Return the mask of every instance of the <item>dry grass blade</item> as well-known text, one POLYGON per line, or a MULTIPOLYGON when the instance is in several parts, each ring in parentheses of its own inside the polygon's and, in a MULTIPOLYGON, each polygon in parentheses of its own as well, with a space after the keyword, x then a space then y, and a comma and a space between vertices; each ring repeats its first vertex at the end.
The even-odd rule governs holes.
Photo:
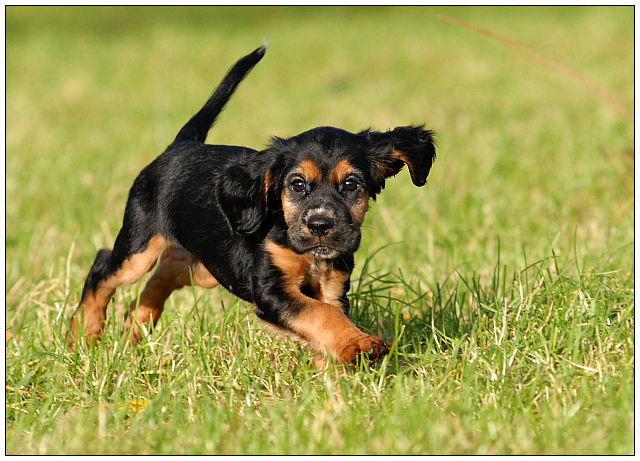
POLYGON ((567 66, 547 58, 538 52, 506 36, 478 26, 470 22, 446 15, 441 14, 437 17, 443 21, 470 29, 496 39, 527 53, 543 64, 570 75, 576 78, 588 87, 609 101, 615 108, 621 112, 634 124, 634 113, 607 91, 582 74, 567 66))

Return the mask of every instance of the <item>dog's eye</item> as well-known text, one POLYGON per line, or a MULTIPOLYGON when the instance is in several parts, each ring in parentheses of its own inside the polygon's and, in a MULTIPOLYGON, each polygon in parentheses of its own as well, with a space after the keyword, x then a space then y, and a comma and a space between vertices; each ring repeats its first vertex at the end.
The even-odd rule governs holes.
POLYGON ((300 193, 306 190, 306 185, 305 181, 299 178, 296 179, 295 179, 291 182, 290 186, 294 192, 300 193))
POLYGON ((347 178, 344 183, 344 190, 351 192, 351 191, 355 191, 358 187, 358 181, 354 178, 347 178))

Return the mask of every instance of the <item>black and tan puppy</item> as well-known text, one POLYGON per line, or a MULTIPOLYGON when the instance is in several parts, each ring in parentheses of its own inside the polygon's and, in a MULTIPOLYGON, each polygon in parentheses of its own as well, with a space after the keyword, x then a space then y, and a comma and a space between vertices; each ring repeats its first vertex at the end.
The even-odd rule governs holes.
POLYGON ((349 319, 349 301, 347 297, 355 254, 361 239, 360 228, 370 201, 385 186, 385 179, 398 173, 406 163, 415 186, 424 185, 436 153, 431 132, 420 127, 399 127, 383 133, 368 130, 355 134, 332 127, 315 128, 286 140, 277 138, 263 152, 244 147, 203 144, 209 130, 240 81, 265 54, 264 46, 238 61, 202 109, 184 126, 167 150, 139 173, 130 191, 122 226, 112 250, 100 249, 86 280, 79 305, 71 320, 69 339, 71 346, 82 335, 93 338, 99 337, 104 327, 107 305, 118 285, 134 283, 147 273, 162 255, 158 267, 141 294, 139 302, 133 301, 125 325, 135 343, 140 337, 139 324, 157 322, 172 291, 192 284, 209 288, 220 284, 237 296, 255 305, 255 314, 268 325, 314 349, 318 366, 323 366, 328 353, 339 363, 353 363, 360 354, 374 361, 386 355, 390 346, 381 338, 363 333, 349 319))

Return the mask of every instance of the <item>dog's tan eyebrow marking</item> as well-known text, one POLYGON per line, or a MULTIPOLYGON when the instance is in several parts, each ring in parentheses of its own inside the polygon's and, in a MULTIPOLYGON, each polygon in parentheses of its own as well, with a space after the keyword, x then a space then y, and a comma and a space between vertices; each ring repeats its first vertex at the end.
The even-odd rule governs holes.
POLYGON ((298 166, 295 171, 299 174, 303 176, 308 182, 320 182, 322 178, 322 173, 313 161, 308 159, 301 162, 298 166))
POLYGON ((331 171, 329 177, 331 181, 338 183, 344 180, 349 174, 353 173, 354 169, 350 163, 345 159, 341 159, 338 163, 331 171))

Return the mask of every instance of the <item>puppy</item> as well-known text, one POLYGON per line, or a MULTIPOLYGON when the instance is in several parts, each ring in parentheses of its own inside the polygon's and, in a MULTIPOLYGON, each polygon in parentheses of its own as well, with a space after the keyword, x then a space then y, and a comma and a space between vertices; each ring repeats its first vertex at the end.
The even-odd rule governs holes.
POLYGON ((398 127, 385 133, 366 130, 356 134, 332 127, 315 128, 288 139, 275 138, 267 149, 259 151, 246 147, 204 144, 208 131, 242 79, 265 54, 264 46, 236 62, 202 109, 183 127, 167 150, 139 173, 130 191, 122 225, 112 250, 99 250, 83 288, 79 306, 71 318, 68 340, 71 347, 83 335, 90 339, 99 338, 105 325, 107 305, 118 285, 135 283, 160 261, 137 301, 132 302, 124 326, 134 344, 141 336, 140 324, 157 324, 166 300, 173 291, 189 284, 209 288, 219 285, 253 305, 255 313, 266 325, 314 349, 316 366, 323 367, 329 354, 339 364, 352 364, 361 356, 375 362, 388 353, 390 347, 382 338, 362 332, 349 319, 350 276, 361 237, 361 227, 370 199, 375 199, 389 177, 398 173, 406 163, 415 186, 424 185, 435 157, 433 133, 420 127, 398 127))

